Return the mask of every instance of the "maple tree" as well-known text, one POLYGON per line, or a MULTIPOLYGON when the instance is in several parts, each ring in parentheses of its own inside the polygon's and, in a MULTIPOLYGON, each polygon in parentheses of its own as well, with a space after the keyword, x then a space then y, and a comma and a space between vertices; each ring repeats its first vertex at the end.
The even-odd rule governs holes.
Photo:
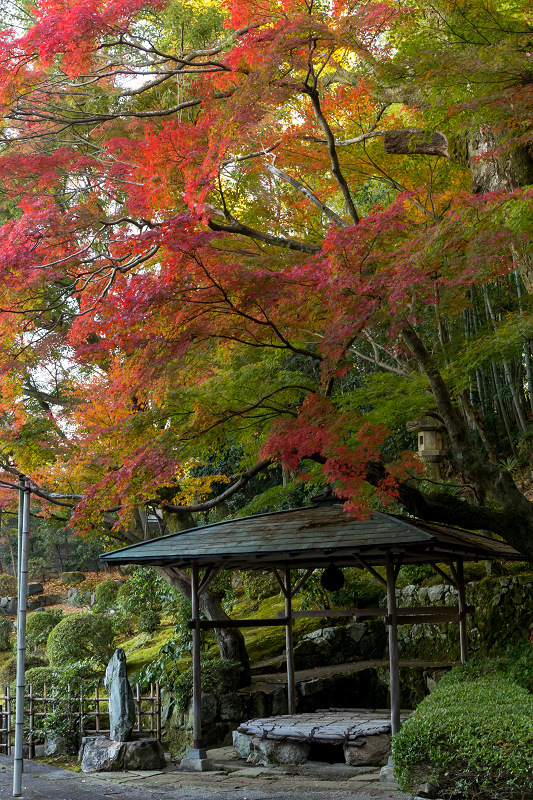
MULTIPOLYGON (((533 506, 516 475, 530 466, 533 401, 530 293, 533 287, 531 117, 531 11, 525 2, 354 2, 350 0, 235 0, 201 3, 155 0, 41 0, 0 37, 2 224, 0 232, 1 429, 5 472, 29 474, 42 504, 74 509, 73 524, 86 533, 105 524, 111 540, 134 542, 147 535, 146 508, 162 508, 161 531, 195 524, 191 514, 216 508, 277 464, 313 483, 328 482, 354 513, 364 515, 375 504, 394 504, 425 518, 499 533, 529 556, 533 553, 533 506), (451 478, 436 486, 413 452, 404 424, 419 412, 433 414, 446 426, 451 478), (237 454, 227 471, 219 466, 229 451, 237 454)), ((207 613, 222 613, 212 597, 207 613)), ((186 581, 166 576, 186 592, 186 581)))

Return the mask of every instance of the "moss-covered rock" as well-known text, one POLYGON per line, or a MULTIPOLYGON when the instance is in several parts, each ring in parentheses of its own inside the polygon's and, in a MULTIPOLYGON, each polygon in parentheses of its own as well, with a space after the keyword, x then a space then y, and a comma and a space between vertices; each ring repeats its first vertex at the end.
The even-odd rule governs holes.
POLYGON ((72 572, 65 572, 61 573, 60 578, 61 581, 65 586, 70 587, 77 585, 81 583, 86 579, 84 573, 76 571, 72 572))

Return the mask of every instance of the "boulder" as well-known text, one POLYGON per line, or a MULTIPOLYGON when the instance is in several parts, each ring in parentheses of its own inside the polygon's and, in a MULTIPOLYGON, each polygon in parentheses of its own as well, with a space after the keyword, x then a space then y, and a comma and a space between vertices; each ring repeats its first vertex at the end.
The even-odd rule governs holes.
POLYGON ((28 611, 34 611, 41 607, 41 603, 39 598, 38 597, 36 598, 31 598, 27 600, 26 606, 28 611))
POLYGON ((73 572, 67 572, 61 573, 60 578, 61 582, 65 585, 70 586, 74 586, 81 583, 85 580, 85 575, 80 572, 75 571, 73 572))
POLYGON ((164 752, 162 745, 156 738, 142 738, 134 741, 126 742, 124 757, 124 770, 156 770, 164 768, 166 764, 164 752))
POLYGON ((388 734, 377 734, 372 736, 362 737, 351 743, 344 746, 344 752, 346 763, 351 766, 361 766, 380 765, 387 761, 391 748, 391 736, 388 734))
POLYGON ((79 755, 81 762, 81 772, 112 771, 120 771, 123 769, 126 746, 125 742, 112 741, 106 738, 99 736, 94 736, 90 737, 83 737, 79 755))
POLYGON ((233 741, 233 745, 237 754, 240 758, 247 759, 252 751, 252 743, 254 736, 242 733, 234 730, 232 735, 233 741))
POLYGON ((65 739, 59 734, 49 732, 45 734, 44 747, 44 756, 51 756, 65 754, 67 750, 65 739))
POLYGON ((66 600, 68 606, 81 606, 82 596, 77 587, 73 587, 68 590, 67 597, 67 602, 66 600))
POLYGON ((13 616, 17 614, 18 605, 18 601, 17 597, 11 597, 6 599, 8 599, 8 603, 4 606, 3 610, 5 614, 13 616))
POLYGON ((136 716, 133 695, 126 673, 126 656, 123 649, 118 648, 110 660, 106 669, 104 684, 109 696, 110 738, 115 741, 127 742, 131 736, 136 716))
POLYGON ((299 742, 263 739, 254 736, 252 743, 252 751, 247 759, 249 763, 259 764, 298 765, 306 762, 310 749, 309 743, 303 742, 299 742))
POLYGON ((29 583, 27 587, 27 596, 42 595, 44 591, 42 584, 37 582, 29 583))

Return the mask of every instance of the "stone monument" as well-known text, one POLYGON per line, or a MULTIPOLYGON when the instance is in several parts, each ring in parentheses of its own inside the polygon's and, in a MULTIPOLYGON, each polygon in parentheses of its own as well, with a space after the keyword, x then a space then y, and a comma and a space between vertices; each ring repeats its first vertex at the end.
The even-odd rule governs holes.
POLYGON ((136 716, 133 695, 126 673, 126 658, 124 650, 117 649, 108 664, 105 675, 105 685, 109 698, 110 738, 99 735, 83 737, 79 754, 82 772, 136 770, 160 770, 166 765, 163 748, 157 738, 140 738, 132 739, 136 716))
POLYGON ((133 695, 126 671, 126 656, 123 649, 116 649, 107 666, 104 680, 104 684, 109 696, 110 739, 115 741, 124 742, 130 740, 135 722, 135 708, 133 695))

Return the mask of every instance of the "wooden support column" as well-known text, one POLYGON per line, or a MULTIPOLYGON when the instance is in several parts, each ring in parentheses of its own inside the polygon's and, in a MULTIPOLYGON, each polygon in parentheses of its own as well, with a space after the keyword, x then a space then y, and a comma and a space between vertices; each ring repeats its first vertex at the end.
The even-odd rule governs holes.
POLYGON ((287 688, 288 710, 288 714, 294 714, 296 710, 296 699, 295 680, 294 657, 293 628, 292 603, 291 578, 291 570, 286 566, 284 580, 285 613, 286 623, 286 654, 287 676, 287 688))
POLYGON ((464 573, 463 559, 458 559, 457 564, 457 577, 458 601, 460 620, 459 619, 460 633, 460 650, 461 662, 465 663, 468 659, 468 642, 467 619, 467 612, 464 573))
POLYGON ((400 728, 400 707, 399 684, 399 663, 397 629, 397 612, 395 591, 396 581, 395 568, 393 556, 391 551, 387 549, 386 554, 387 603, 388 616, 390 621, 388 630, 389 638, 390 680, 391 724, 392 735, 396 734, 400 728))
POLYGON ((200 621, 199 598, 199 573, 198 564, 193 562, 191 569, 191 591, 192 621, 194 625, 192 633, 192 659, 193 681, 193 729, 194 749, 189 752, 189 759, 206 759, 206 752, 203 748, 201 721, 201 672, 200 649, 200 621))

